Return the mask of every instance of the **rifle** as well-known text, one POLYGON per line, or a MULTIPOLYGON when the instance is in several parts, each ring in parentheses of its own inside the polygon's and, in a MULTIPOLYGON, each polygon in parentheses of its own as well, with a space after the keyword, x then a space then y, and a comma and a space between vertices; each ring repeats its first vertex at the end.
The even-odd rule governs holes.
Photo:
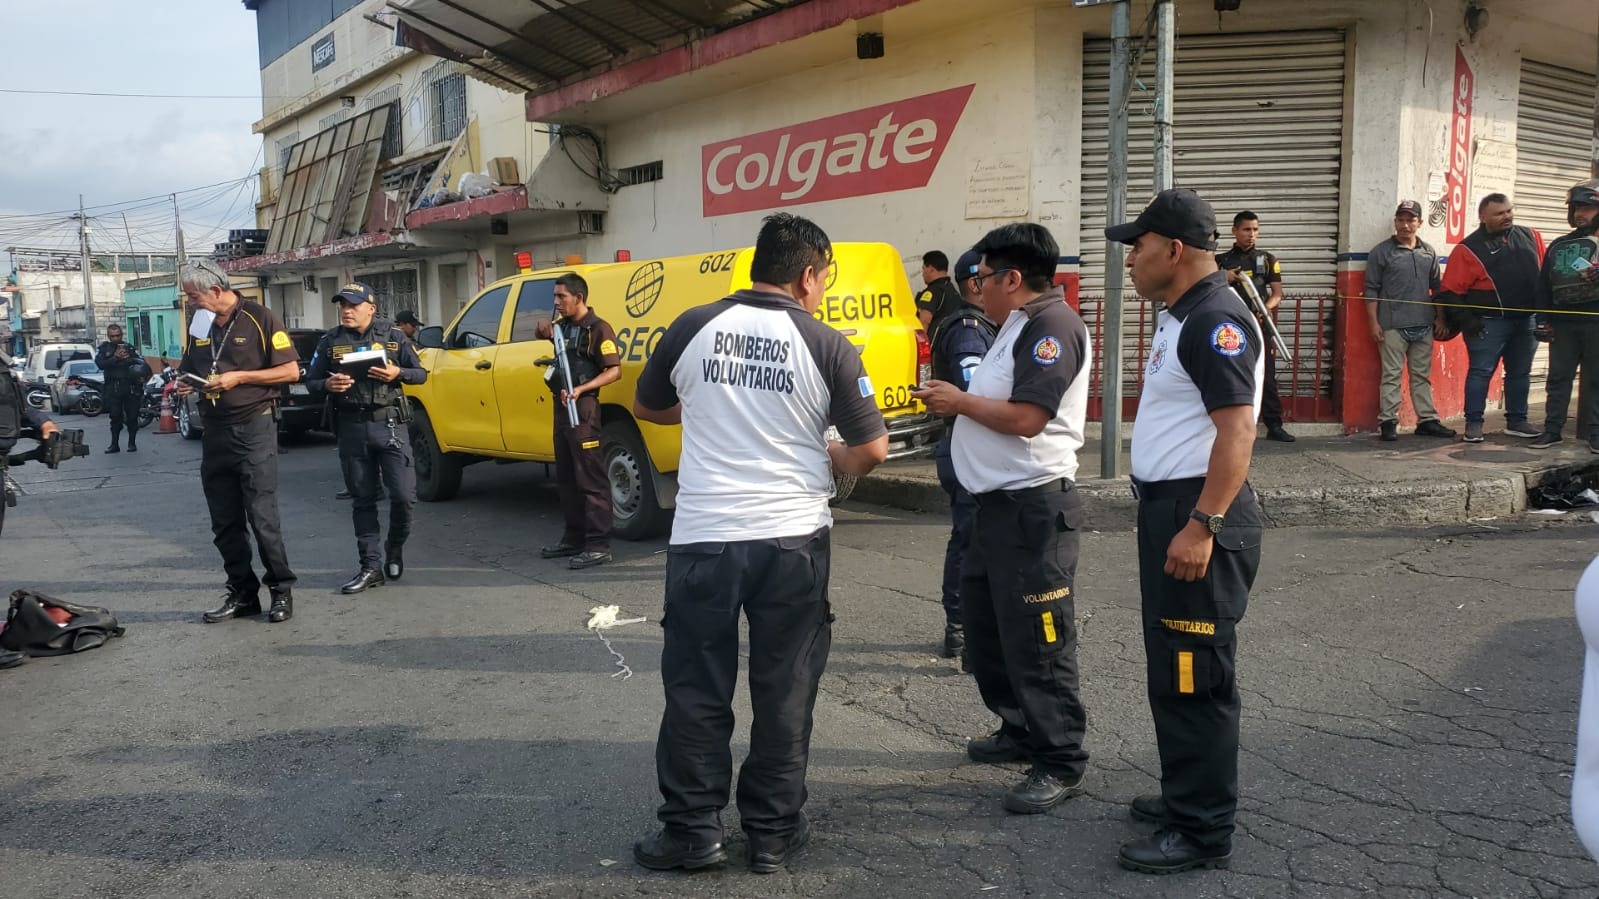
POLYGON ((551 327, 553 343, 566 394, 565 404, 571 426, 575 429, 579 423, 579 415, 576 403, 570 392, 576 386, 572 380, 565 339, 560 326, 555 317, 555 311, 552 307, 551 327))
POLYGON ((1268 310, 1253 282, 1248 276, 1240 274, 1239 283, 1243 297, 1261 324, 1262 328, 1276 349, 1279 358, 1288 359, 1290 355, 1288 349, 1272 319, 1268 310))

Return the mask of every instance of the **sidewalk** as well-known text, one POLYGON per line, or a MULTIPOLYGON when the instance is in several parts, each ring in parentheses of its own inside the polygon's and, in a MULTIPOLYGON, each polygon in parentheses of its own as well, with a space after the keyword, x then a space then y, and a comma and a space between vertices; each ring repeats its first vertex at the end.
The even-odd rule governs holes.
MULTIPOLYGON (((1599 456, 1571 434, 1575 425, 1568 421, 1565 441, 1554 449, 1530 450, 1530 440, 1503 435, 1504 414, 1490 409, 1486 417, 1486 441, 1480 444, 1414 436, 1405 428, 1397 442, 1383 443, 1374 434, 1326 436, 1327 426, 1288 425, 1299 438, 1295 444, 1256 441, 1250 479, 1259 494, 1269 523, 1275 526, 1349 526, 1438 524, 1507 517, 1526 510, 1527 489, 1574 476, 1599 475, 1599 456)), ((859 482, 851 499, 912 510, 943 510, 948 506, 930 459, 887 463, 859 482)), ((1131 468, 1123 441, 1122 479, 1100 479, 1100 442, 1091 438, 1080 451, 1078 487, 1084 493, 1091 528, 1132 525, 1135 506, 1125 474, 1131 468)), ((1534 424, 1543 422, 1543 406, 1535 404, 1530 413, 1534 424)), ((1458 418, 1446 424, 1463 433, 1464 423, 1458 418)))

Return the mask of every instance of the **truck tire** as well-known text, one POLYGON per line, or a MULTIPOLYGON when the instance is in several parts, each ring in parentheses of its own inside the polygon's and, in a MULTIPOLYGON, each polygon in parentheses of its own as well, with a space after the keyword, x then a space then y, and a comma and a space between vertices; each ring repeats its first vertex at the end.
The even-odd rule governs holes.
POLYGON ((857 485, 858 477, 852 474, 841 473, 835 469, 832 473, 834 484, 834 492, 829 501, 829 505, 836 506, 847 500, 857 485))
POLYGON ((420 406, 416 406, 409 428, 413 451, 418 499, 429 502, 446 501, 457 495, 461 483, 463 464, 460 459, 453 454, 441 451, 428 415, 420 406))
POLYGON ((670 512, 660 507, 655 488, 653 465, 636 428, 629 421, 614 421, 603 425, 601 434, 604 471, 611 488, 613 511, 613 536, 628 540, 643 540, 666 532, 671 519, 670 512))

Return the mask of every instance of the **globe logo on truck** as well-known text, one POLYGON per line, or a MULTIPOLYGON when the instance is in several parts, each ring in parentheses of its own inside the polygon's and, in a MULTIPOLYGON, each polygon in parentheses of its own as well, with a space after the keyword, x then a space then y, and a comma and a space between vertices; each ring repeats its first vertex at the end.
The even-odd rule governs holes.
POLYGON ((643 264, 632 274, 626 288, 624 305, 627 312, 634 318, 639 318, 649 313, 660 297, 664 284, 664 264, 659 261, 653 261, 643 264))

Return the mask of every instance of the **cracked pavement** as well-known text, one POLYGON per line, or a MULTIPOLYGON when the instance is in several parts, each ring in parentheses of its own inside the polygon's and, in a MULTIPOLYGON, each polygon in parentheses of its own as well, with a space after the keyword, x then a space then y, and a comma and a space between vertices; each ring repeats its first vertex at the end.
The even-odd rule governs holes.
MULTIPOLYGON (((221 581, 196 477, 198 444, 150 435, 137 454, 76 460, 53 474, 29 465, 15 472, 27 491, 0 539, 7 591, 20 586, 116 609, 130 631, 103 649, 0 672, 0 895, 39 897, 779 896, 1590 897, 1599 892, 1599 870, 1573 838, 1567 810, 1583 643, 1571 615, 1572 587, 1595 547, 1593 522, 1496 521, 1473 527, 1367 530, 1296 528, 1267 531, 1263 570, 1241 629, 1240 684, 1244 697, 1239 825, 1232 869, 1155 878, 1119 870, 1115 847, 1143 831, 1127 817, 1126 801, 1154 788, 1158 769, 1144 688, 1133 537, 1115 520, 1085 535, 1077 591, 1090 769, 1087 793, 1040 817, 1008 816, 997 801, 1022 768, 968 763, 962 742, 992 727, 969 678, 936 654, 942 629, 937 587, 946 530, 941 518, 859 505, 841 511, 833 542, 834 647, 818 704, 809 782, 815 840, 786 873, 749 875, 735 810, 725 816, 733 865, 696 876, 645 872, 631 863, 630 841, 654 828, 653 742, 662 702, 658 660, 663 541, 618 544, 616 565, 573 573, 530 552, 558 531, 553 489, 538 466, 473 466, 457 501, 422 505, 404 580, 352 600, 331 592, 353 570, 354 549, 330 440, 314 439, 285 448, 283 506, 291 559, 301 579, 292 623, 199 624, 221 581), (618 676, 614 656, 583 626, 588 608, 605 602, 652 620, 608 632, 634 676, 618 676)), ((740 690, 735 755, 742 758, 748 701, 740 690)))

